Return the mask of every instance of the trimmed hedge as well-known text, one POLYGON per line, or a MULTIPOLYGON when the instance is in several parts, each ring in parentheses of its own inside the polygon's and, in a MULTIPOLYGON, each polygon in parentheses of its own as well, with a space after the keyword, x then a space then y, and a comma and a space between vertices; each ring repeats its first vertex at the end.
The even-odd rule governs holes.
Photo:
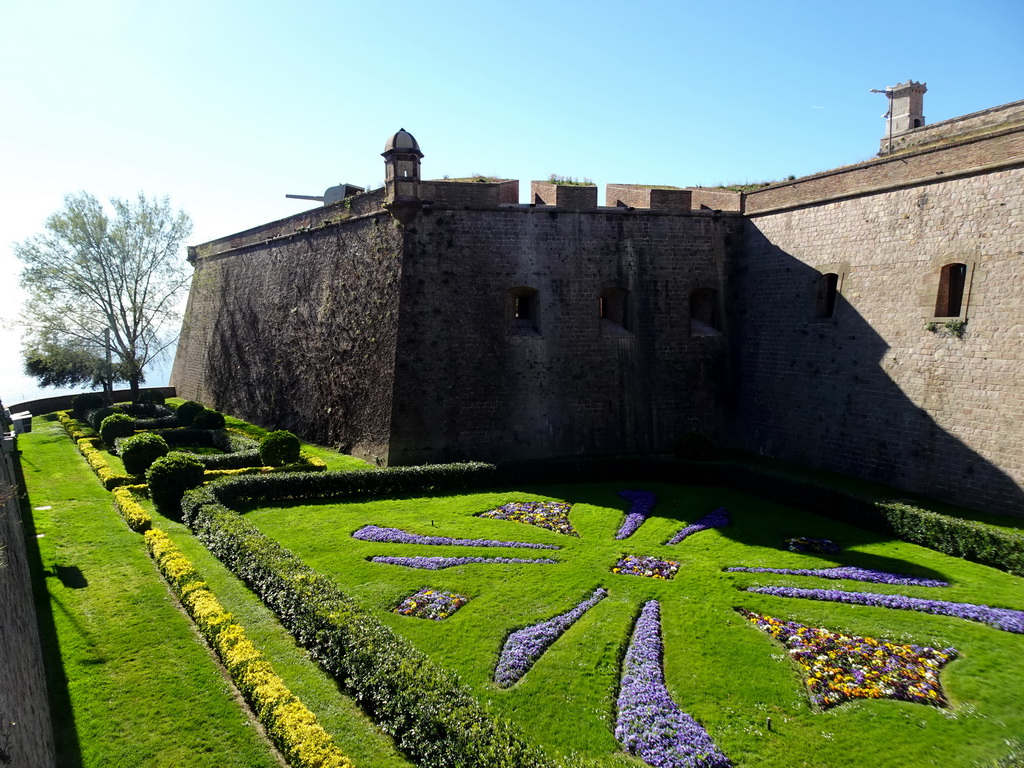
POLYGON ((179 424, 184 427, 188 427, 192 425, 194 419, 197 414, 205 410, 205 406, 198 402, 189 400, 179 405, 176 411, 176 416, 179 424))
POLYGON ((113 489, 114 506, 130 528, 136 532, 143 533, 151 528, 152 518, 143 506, 137 501, 136 494, 145 492, 147 486, 141 485, 123 486, 113 489))
POLYGON ((147 471, 146 478, 150 491, 150 496, 158 510, 170 516, 176 516, 180 509, 180 503, 184 492, 201 485, 204 479, 203 465, 193 456, 181 453, 172 453, 156 460, 147 471))
POLYGON ((114 414, 125 412, 118 406, 105 406, 95 411, 89 412, 87 416, 89 424, 97 433, 100 433, 102 422, 108 417, 114 414))
POLYGON ((156 434, 144 432, 124 439, 118 442, 118 452, 124 465, 126 472, 132 475, 144 475, 154 461, 166 455, 169 451, 169 446, 163 438, 156 434))
POLYGON ((263 437, 259 445, 259 453, 263 464, 269 466, 282 466, 296 462, 300 456, 301 444, 297 437, 291 432, 284 430, 276 430, 263 437))
POLYGON ((109 448, 114 448, 117 439, 129 437, 133 435, 135 431, 135 423, 132 417, 124 413, 115 413, 103 419, 99 431, 104 444, 109 448))
MULTIPOLYGON (((483 708, 453 674, 443 671, 406 641, 358 606, 328 578, 314 570, 220 503, 209 486, 189 492, 183 502, 184 518, 202 542, 255 592, 320 664, 354 695, 373 718, 419 764, 435 766, 530 766, 554 768, 557 764, 536 747, 527 744, 513 726, 483 708)), ((294 488, 302 481, 342 473, 326 473, 315 475, 273 475, 255 479, 271 481, 259 485, 294 488)), ((248 485, 253 478, 244 477, 219 486, 248 485)), ((365 474, 404 474, 386 471, 365 474)), ((424 474, 406 472, 406 477, 424 474)))
POLYGON ((206 409, 196 414, 192 422, 193 429, 223 429, 226 424, 224 415, 218 411, 209 409, 206 409))
POLYGON ((295 472, 275 474, 246 475, 212 487, 219 503, 231 506, 247 501, 275 501, 289 499, 311 499, 329 497, 348 498, 352 497, 397 496, 473 489, 497 484, 497 467, 489 463, 465 463, 348 471, 295 472))

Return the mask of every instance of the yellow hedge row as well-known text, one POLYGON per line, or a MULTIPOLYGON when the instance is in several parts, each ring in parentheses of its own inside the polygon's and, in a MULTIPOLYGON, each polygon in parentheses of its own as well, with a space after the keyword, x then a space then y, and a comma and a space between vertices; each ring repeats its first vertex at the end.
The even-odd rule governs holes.
POLYGON ((151 528, 152 522, 151 516, 136 499, 136 494, 145 491, 146 486, 141 485, 115 487, 112 492, 115 506, 130 528, 135 531, 143 533, 151 528))
POLYGON ((75 442, 78 449, 108 491, 132 483, 137 479, 130 476, 117 474, 109 465, 102 453, 96 446, 101 440, 97 437, 87 435, 82 429, 80 424, 72 417, 68 411, 58 411, 57 416, 64 429, 75 442))
POLYGON ((352 768, 352 764, 341 752, 310 712, 274 672, 270 664, 246 636, 243 628, 232 621, 232 616, 224 610, 197 573, 191 563, 163 530, 151 528, 145 532, 146 545, 158 566, 201 631, 215 649, 231 676, 278 747, 293 768, 352 768))

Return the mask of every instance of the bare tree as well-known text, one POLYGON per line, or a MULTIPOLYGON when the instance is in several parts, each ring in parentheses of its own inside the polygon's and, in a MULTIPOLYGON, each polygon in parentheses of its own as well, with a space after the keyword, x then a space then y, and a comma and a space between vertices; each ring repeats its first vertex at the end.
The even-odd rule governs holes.
POLYGON ((22 315, 26 371, 45 385, 105 382, 109 390, 114 380, 128 381, 135 401, 146 366, 172 345, 181 322, 177 307, 191 275, 181 249, 191 230, 191 218, 183 211, 173 211, 167 198, 150 200, 140 193, 135 201, 111 199, 112 219, 93 195, 84 192, 66 196, 64 208, 47 219, 44 231, 14 246, 14 253, 25 265, 19 280, 30 296, 22 315))

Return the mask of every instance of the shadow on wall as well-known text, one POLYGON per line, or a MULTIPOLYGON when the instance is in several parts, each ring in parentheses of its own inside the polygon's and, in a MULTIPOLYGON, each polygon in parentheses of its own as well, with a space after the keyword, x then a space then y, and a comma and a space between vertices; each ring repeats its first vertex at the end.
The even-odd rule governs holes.
MULTIPOLYGON (((732 353, 739 394, 728 422, 727 441, 736 448, 878 482, 974 508, 1013 514, 1024 514, 1024 491, 1015 480, 944 428, 925 409, 913 402, 880 364, 891 347, 843 297, 841 287, 831 298, 823 275, 771 243, 755 226, 748 226, 745 247, 734 274, 732 353)), ((913 370, 909 352, 899 363, 907 369, 908 380, 933 379, 926 390, 930 411, 957 412, 963 408, 952 388, 935 378, 934 370, 913 370)), ((918 314, 916 284, 901 295, 910 313, 918 314)), ((972 344, 970 339, 948 339, 948 358, 972 344)), ((920 323, 921 346, 931 343, 923 316, 920 323)), ((992 429, 990 424, 978 422, 977 430, 992 429)), ((892 280, 913 279, 901 273, 892 280)))

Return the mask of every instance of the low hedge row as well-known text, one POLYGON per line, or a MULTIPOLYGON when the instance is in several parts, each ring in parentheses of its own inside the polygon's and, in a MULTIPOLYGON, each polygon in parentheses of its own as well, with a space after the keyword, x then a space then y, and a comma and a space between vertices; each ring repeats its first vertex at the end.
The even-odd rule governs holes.
MULTIPOLYGON (((209 486, 188 492, 183 502, 184 520, 208 548, 251 587, 318 662, 358 699, 377 724, 394 737, 398 746, 421 765, 457 768, 530 766, 555 768, 556 764, 538 748, 527 744, 511 725, 483 708, 453 674, 443 671, 410 644, 360 608, 328 578, 304 565, 299 559, 219 502, 209 486)), ((314 483, 339 473, 262 476, 260 485, 299 490, 303 481, 314 483)), ((251 478, 245 476, 222 485, 248 486, 251 478)))
MULTIPOLYGON (((329 497, 349 498, 355 497, 395 496, 467 490, 494 485, 497 478, 497 468, 492 464, 472 463, 444 464, 349 471, 293 471, 276 474, 246 475, 212 487, 218 501, 229 507, 248 501, 275 501, 289 499, 309 499, 329 497)), ((313 457, 309 461, 323 463, 313 457)), ((287 470, 293 467, 277 468, 287 470)))
POLYGON ((97 438, 83 438, 76 441, 79 452, 84 456, 90 466, 101 481, 106 490, 112 490, 120 486, 137 483, 138 479, 130 476, 117 474, 110 466, 102 452, 95 446, 102 441, 97 438))
POLYGON ((137 495, 145 493, 148 488, 144 485, 128 485, 115 488, 112 492, 115 507, 132 531, 144 533, 152 527, 152 519, 149 513, 137 500, 137 495))
POLYGON ((189 561, 163 530, 151 529, 145 532, 146 546, 161 572, 204 636, 216 652, 269 735, 292 768, 352 768, 352 764, 341 752, 310 710, 289 690, 263 655, 246 636, 244 628, 231 620, 232 616, 224 610, 189 561))

